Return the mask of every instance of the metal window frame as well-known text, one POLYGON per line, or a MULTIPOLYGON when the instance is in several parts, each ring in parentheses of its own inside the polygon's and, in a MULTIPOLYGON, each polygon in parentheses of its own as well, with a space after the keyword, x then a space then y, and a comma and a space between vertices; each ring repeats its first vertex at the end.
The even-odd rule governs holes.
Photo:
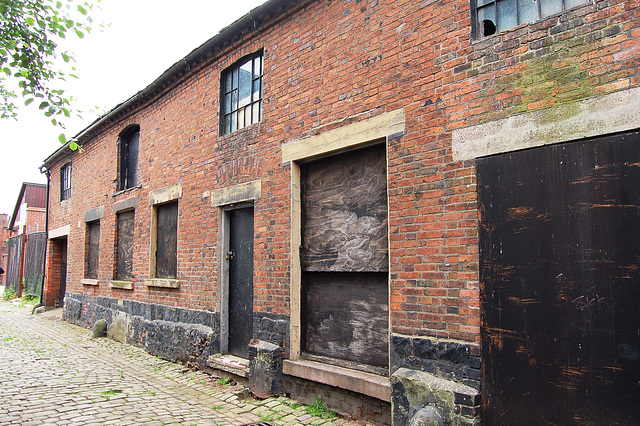
POLYGON ((60 172, 60 200, 62 201, 67 200, 71 198, 71 189, 72 167, 72 163, 67 163, 61 167, 60 172))
POLYGON ((119 190, 126 190, 135 187, 137 183, 137 170, 133 176, 129 173, 131 152, 130 144, 134 134, 138 133, 138 157, 139 155, 140 125, 133 125, 126 128, 119 136, 119 173, 118 178, 119 190))
POLYGON ((221 73, 220 86, 220 134, 223 135, 232 133, 247 126, 244 125, 240 126, 239 111, 243 109, 249 109, 251 115, 250 124, 254 124, 262 120, 263 79, 264 75, 264 57, 263 50, 258 51, 243 57, 221 73), (243 66, 250 62, 252 63, 252 73, 250 87, 250 100, 247 105, 239 106, 239 96, 237 96, 236 105, 232 104, 230 110, 226 110, 226 97, 231 96, 234 92, 239 93, 240 87, 239 71, 243 66), (227 87, 226 78, 231 74, 235 74, 238 79, 238 87, 233 89, 233 82, 231 88, 227 87), (254 60, 260 57, 261 67, 261 71, 257 77, 254 77, 256 74, 254 66, 254 60), (253 87, 256 81, 259 81, 260 89, 258 97, 254 99, 254 94, 253 87), (253 118, 253 108, 258 107, 258 116, 255 122, 253 118), (225 124, 227 117, 232 117, 231 126, 227 129, 225 124))
MULTIPOLYGON (((481 29, 478 24, 478 10, 485 8, 492 4, 494 5, 494 22, 496 26, 496 30, 495 34, 499 33, 498 28, 499 28, 498 4, 507 0, 489 0, 481 6, 478 6, 478 0, 470 0, 471 18, 471 22, 472 32, 474 39, 481 39, 486 37, 481 34, 481 29)), ((541 7, 542 0, 536 1, 538 15, 536 20, 531 22, 537 22, 543 19, 547 19, 548 17, 542 17, 542 12, 541 7)), ((515 5, 517 26, 518 26, 526 22, 520 22, 520 18, 518 14, 518 4, 519 0, 515 0, 515 5)), ((558 13, 563 13, 571 9, 567 9, 566 4, 566 0, 560 0, 562 7, 562 11, 558 13)), ((588 0, 582 5, 586 5, 591 2, 588 0)))

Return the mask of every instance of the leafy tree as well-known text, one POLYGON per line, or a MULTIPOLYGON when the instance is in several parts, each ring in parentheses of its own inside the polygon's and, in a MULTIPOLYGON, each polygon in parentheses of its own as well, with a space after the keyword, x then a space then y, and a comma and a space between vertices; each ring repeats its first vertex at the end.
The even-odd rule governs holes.
MULTIPOLYGON (((14 118, 18 115, 16 100, 23 97, 25 106, 34 103, 51 121, 54 126, 64 127, 63 120, 72 114, 71 104, 74 99, 59 88, 67 77, 77 78, 74 66, 69 73, 60 69, 62 63, 59 58, 69 65, 73 60, 72 54, 58 50, 58 43, 69 34, 82 38, 91 30, 92 20, 88 13, 92 10, 92 4, 81 0, 0 0, 0 95, 5 102, 0 102, 0 118, 14 118)), ((65 135, 60 135, 61 143, 66 141, 65 135)))

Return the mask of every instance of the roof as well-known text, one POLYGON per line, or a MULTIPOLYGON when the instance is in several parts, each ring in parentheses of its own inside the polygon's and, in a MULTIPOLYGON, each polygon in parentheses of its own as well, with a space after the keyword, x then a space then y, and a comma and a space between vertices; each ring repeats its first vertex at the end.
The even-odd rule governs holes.
POLYGON ((46 208, 46 203, 47 185, 45 184, 32 183, 24 182, 21 187, 20 193, 19 193, 9 225, 9 229, 13 229, 23 198, 27 204, 27 207, 46 208))
MULTIPOLYGON (((302 8, 313 0, 268 0, 228 26, 223 28, 219 33, 204 43, 172 66, 145 88, 97 119, 73 138, 81 144, 99 131, 102 127, 114 122, 132 110, 156 99, 194 72, 193 69, 205 62, 209 62, 225 53, 226 48, 242 41, 248 34, 257 33, 269 26, 285 15, 296 11, 302 8)), ((46 168, 59 157, 68 153, 69 141, 44 160, 42 167, 46 168)))

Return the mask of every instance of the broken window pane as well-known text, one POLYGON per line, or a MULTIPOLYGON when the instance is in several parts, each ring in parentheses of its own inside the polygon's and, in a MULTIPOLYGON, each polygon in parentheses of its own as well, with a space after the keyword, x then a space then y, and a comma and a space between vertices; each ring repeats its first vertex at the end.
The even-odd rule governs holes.
POLYGON ((478 9, 478 27, 481 31, 481 35, 486 37, 495 33, 496 32, 495 11, 495 4, 491 4, 481 9, 478 9))
POLYGON ((565 10, 586 4, 590 1, 588 0, 476 0, 475 6, 477 31, 481 37, 489 36, 499 31, 504 31, 524 23, 530 23, 560 13, 565 10))

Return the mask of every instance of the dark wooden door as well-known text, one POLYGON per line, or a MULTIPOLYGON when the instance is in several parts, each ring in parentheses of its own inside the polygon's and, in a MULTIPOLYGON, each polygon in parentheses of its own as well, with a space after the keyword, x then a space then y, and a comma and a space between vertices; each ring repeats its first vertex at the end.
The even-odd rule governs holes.
POLYGON ((528 425, 533 424, 627 425, 640 423, 640 238, 640 137, 638 131, 629 134, 539 148, 481 159, 477 163, 480 216, 480 264, 482 323, 483 392, 483 419, 486 424, 528 425))
POLYGON ((227 255, 229 262, 229 353, 246 358, 248 357, 248 346, 253 334, 253 250, 254 220, 253 207, 228 211, 230 233, 229 248, 227 255))

